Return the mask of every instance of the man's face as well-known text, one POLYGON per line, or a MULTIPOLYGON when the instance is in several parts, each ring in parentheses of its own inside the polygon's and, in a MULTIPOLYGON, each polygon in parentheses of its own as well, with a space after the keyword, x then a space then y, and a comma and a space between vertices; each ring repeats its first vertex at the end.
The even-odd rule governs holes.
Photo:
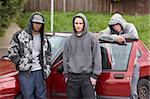
POLYGON ((32 24, 34 33, 35 32, 39 32, 40 29, 42 25, 41 23, 36 23, 34 21, 32 24))
POLYGON ((112 25, 112 27, 116 32, 120 32, 121 30, 122 29, 120 24, 116 24, 112 25))
POLYGON ((81 18, 77 18, 79 17, 75 18, 74 22, 74 26, 77 33, 81 32, 83 30, 84 24, 83 19, 81 18))

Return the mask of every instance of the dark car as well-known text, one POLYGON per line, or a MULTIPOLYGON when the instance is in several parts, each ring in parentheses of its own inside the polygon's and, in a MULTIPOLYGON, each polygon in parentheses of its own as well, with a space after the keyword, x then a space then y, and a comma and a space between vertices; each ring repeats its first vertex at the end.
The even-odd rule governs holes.
MULTIPOLYGON (((150 52, 142 42, 143 41, 137 40, 133 41, 132 39, 124 44, 120 45, 120 44, 113 43, 103 42, 100 43, 100 47, 102 56, 102 66, 103 70, 101 75, 99 76, 97 81, 96 90, 98 98, 103 99, 103 98, 108 99, 122 99, 129 98, 130 90, 130 81, 132 77, 134 62, 136 55, 138 55, 138 63, 140 66, 140 73, 138 85, 138 90, 139 98, 142 99, 149 99, 150 87, 150 56, 150 52)), ((64 80, 63 69, 63 51, 64 43, 66 38, 72 34, 62 33, 55 33, 55 35, 50 34, 52 33, 47 33, 48 38, 51 43, 52 49, 52 57, 51 59, 52 63, 52 67, 51 69, 52 71, 50 75, 46 81, 48 96, 50 99, 54 98, 56 99, 61 97, 62 98, 66 98, 66 85, 64 80)), ((0 99, 9 99, 21 97, 20 89, 19 87, 19 83, 17 77, 18 72, 15 69, 15 65, 11 62, 8 60, 0 59, 0 99)))

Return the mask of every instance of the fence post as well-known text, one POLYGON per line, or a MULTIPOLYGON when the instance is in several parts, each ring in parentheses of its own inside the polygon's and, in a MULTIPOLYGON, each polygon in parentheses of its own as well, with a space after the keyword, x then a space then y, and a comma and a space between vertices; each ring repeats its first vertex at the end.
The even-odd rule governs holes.
POLYGON ((66 0, 63 0, 63 11, 66 12, 66 0))
POLYGON ((50 14, 51 18, 51 25, 50 29, 51 27, 51 32, 53 32, 53 27, 54 23, 53 25, 54 16, 54 12, 53 14, 54 10, 54 0, 51 0, 51 14, 50 12, 51 16, 50 14))

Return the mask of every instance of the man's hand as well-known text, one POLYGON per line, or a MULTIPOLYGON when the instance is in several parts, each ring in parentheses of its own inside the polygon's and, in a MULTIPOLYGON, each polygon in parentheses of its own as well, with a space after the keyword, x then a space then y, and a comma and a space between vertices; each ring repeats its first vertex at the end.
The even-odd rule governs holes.
POLYGON ((65 83, 67 83, 68 78, 65 78, 65 83))
POLYGON ((126 42, 125 38, 122 36, 117 36, 116 42, 119 42, 117 43, 122 44, 126 42))
POLYGON ((11 61, 11 59, 10 58, 6 56, 2 56, 2 57, 4 60, 8 60, 11 61))
POLYGON ((7 57, 3 56, 5 57, 1 57, 6 60, 11 61, 11 59, 7 57))
POLYGON ((93 86, 97 85, 96 84, 97 79, 95 79, 91 77, 90 76, 90 80, 93 86))

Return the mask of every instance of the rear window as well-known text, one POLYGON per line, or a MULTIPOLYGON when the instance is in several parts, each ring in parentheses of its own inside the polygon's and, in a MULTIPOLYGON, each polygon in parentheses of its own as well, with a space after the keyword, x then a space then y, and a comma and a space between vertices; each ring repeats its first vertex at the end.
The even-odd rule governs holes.
POLYGON ((130 43, 126 43, 125 45, 121 45, 109 43, 104 43, 100 44, 100 46, 102 57, 102 64, 103 70, 126 70, 128 65, 128 62, 129 58, 132 45, 131 41, 130 43))

